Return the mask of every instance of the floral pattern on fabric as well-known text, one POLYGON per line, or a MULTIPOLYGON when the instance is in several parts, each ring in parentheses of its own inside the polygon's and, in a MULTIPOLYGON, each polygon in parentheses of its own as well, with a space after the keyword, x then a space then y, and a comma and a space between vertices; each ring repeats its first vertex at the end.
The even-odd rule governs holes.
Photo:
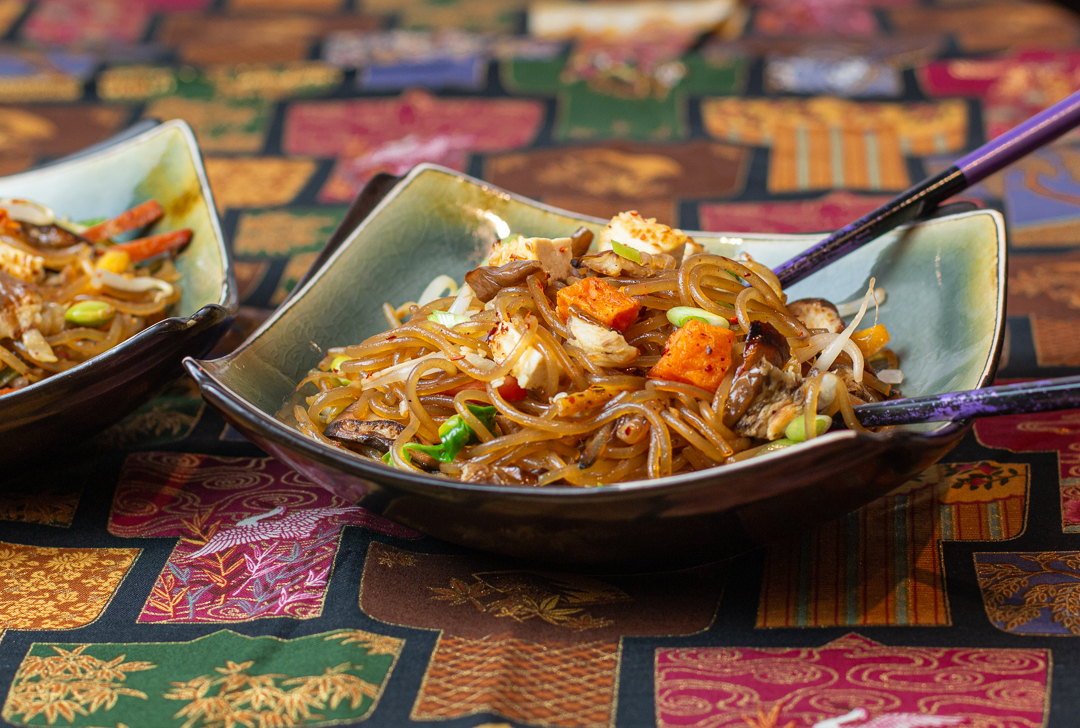
POLYGON ((1046 552, 986 552, 974 554, 975 568, 987 616, 998 629, 1015 634, 1080 636, 1080 551, 1050 551, 1046 552))
POLYGON ((163 725, 162 718, 169 715, 169 724, 191 728, 209 728, 225 726, 323 726, 357 722, 367 717, 377 704, 405 640, 360 631, 342 629, 290 640, 268 637, 251 637, 221 630, 193 641, 104 644, 33 644, 20 665, 2 711, 2 718, 19 726, 53 724, 85 726, 108 724, 138 726, 163 725))
POLYGON ((179 537, 179 542, 154 585, 137 621, 144 622, 239 622, 270 616, 309 619, 319 616, 343 526, 360 525, 391 535, 409 537, 417 534, 347 503, 276 461, 265 458, 224 458, 166 453, 140 453, 127 459, 114 500, 109 529, 113 534, 128 537, 179 537))
POLYGON ((120 548, 52 548, 0 542, 0 634, 7 629, 32 630, 66 630, 90 624, 102 614, 140 553, 140 549, 120 548))
POLYGON ((881 728, 959 725, 1040 728, 1045 724, 1050 683, 1050 652, 1045 650, 954 648, 889 647, 853 633, 817 648, 759 648, 721 647, 661 648, 656 651, 656 698, 658 725, 664 728, 695 726, 714 728, 802 728, 816 725, 822 728, 881 728))

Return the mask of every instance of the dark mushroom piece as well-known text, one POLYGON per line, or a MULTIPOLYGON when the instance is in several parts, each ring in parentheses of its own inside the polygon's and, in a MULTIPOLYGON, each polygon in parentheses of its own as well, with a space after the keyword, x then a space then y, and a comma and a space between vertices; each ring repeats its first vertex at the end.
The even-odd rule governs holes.
POLYGON ((790 349, 785 338, 769 323, 754 321, 750 325, 744 348, 743 361, 735 372, 724 410, 723 423, 741 435, 763 439, 777 439, 786 426, 799 412, 801 377, 783 369, 790 356, 790 349))
MULTIPOLYGON (((349 449, 363 454, 362 447, 373 448, 382 453, 388 452, 396 439, 406 428, 399 423, 389 420, 371 420, 357 419, 352 411, 356 404, 349 407, 330 422, 323 432, 325 437, 339 442, 349 449)), ((410 458, 420 467, 426 470, 435 471, 439 470, 439 463, 429 455, 415 451, 409 451, 410 458)))
POLYGON ((481 266, 465 274, 465 280, 477 298, 485 303, 491 300, 504 288, 524 285, 529 275, 536 273, 543 273, 543 267, 539 261, 531 260, 515 261, 498 266, 481 266))
POLYGON ((20 227, 23 238, 32 246, 51 252, 80 244, 91 245, 90 241, 66 229, 54 224, 44 225, 37 225, 25 222, 19 222, 20 227))
POLYGON ((827 300, 819 298, 808 298, 796 300, 787 304, 788 311, 809 329, 821 329, 833 333, 840 333, 844 331, 845 324, 836 306, 827 300))
POLYGON ((581 226, 570 235, 572 258, 579 258, 586 255, 594 239, 594 235, 588 228, 581 226))
MULTIPOLYGON (((845 363, 838 363, 829 368, 831 372, 839 377, 848 393, 852 405, 856 406, 885 399, 898 397, 895 390, 887 397, 874 391, 864 383, 855 381, 852 367, 845 363)), ((872 375, 876 373, 868 361, 864 366, 864 370, 872 375)))

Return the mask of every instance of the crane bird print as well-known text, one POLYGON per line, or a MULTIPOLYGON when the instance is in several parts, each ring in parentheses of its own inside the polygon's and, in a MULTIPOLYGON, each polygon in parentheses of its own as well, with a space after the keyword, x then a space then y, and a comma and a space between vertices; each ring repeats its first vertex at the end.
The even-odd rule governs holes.
POLYGON ((215 534, 197 551, 189 555, 188 559, 192 560, 228 549, 234 546, 267 540, 276 541, 284 539, 297 540, 311 537, 323 522, 333 517, 365 512, 360 507, 327 507, 307 509, 289 513, 285 506, 278 506, 267 512, 246 518, 236 523, 233 527, 220 530, 215 534))

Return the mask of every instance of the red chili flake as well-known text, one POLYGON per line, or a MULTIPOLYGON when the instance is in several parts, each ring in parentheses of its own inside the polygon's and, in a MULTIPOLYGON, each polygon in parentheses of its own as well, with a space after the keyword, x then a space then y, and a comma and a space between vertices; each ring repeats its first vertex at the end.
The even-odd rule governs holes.
POLYGON ((738 318, 739 317, 735 316, 729 319, 729 323, 733 325, 738 324, 738 318))
POLYGON ((465 358, 464 355, 457 355, 459 356, 450 357, 449 361, 456 361, 461 360, 465 358))

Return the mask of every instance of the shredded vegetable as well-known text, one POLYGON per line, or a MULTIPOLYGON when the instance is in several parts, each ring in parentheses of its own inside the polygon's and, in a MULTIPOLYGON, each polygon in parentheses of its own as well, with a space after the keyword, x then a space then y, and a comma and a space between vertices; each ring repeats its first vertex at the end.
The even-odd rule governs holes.
POLYGON ((173 257, 190 241, 191 231, 187 229, 160 232, 120 243, 113 239, 123 233, 139 234, 165 216, 162 206, 152 199, 118 215, 80 225, 59 219, 51 209, 33 201, 5 198, 0 199, 0 371, 14 371, 17 376, 2 380, 3 393, 19 389, 76 366, 116 346, 162 318, 180 297, 173 257))
POLYGON ((859 428, 852 405, 899 396, 891 380, 901 378, 884 322, 858 332, 874 295, 873 280, 846 327, 834 305, 821 298, 790 302, 772 271, 747 256, 736 259, 705 252, 684 233, 633 213, 620 213, 597 237, 597 253, 585 250, 593 240, 511 236, 457 289, 440 275, 414 304, 384 305, 389 328, 357 344, 342 342, 304 378, 284 411, 305 435, 381 465, 463 481, 542 487, 552 484, 591 487, 718 467, 794 445, 814 447, 812 440, 839 426, 859 428), (876 375, 869 356, 890 366, 876 375))

